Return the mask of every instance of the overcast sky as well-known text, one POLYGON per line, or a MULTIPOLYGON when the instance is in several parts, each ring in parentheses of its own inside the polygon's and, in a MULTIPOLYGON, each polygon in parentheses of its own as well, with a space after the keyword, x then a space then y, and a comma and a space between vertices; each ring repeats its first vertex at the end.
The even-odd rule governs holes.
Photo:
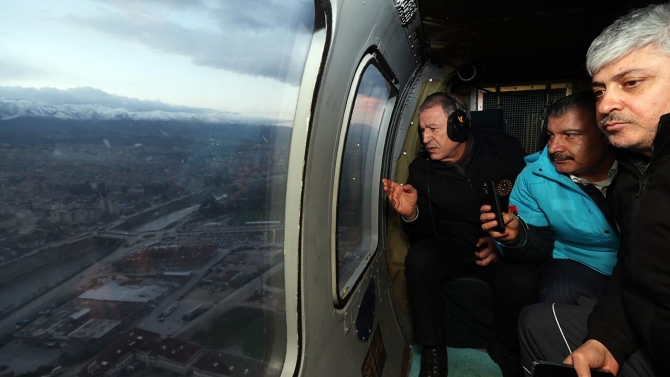
POLYGON ((0 8, 0 86, 65 89, 87 87, 98 89, 110 94, 183 106, 206 108, 281 119, 292 118, 298 87, 311 37, 314 15, 313 0, 67 0, 50 1, 30 0, 1 0, 0 8))

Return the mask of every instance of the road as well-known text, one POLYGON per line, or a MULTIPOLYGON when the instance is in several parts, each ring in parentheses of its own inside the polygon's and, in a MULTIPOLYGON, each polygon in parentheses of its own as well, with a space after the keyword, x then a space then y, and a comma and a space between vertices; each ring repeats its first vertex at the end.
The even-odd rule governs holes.
MULTIPOLYGON (((75 291, 78 286, 87 284, 96 273, 103 267, 130 254, 142 246, 142 242, 137 245, 126 248, 121 247, 91 266, 36 298, 32 301, 21 307, 4 318, 0 322, 0 337, 15 331, 16 322, 20 319, 32 316, 32 314, 45 309, 65 296, 75 291)), ((130 238, 129 243, 134 243, 137 239, 142 240, 141 235, 130 238)))
POLYGON ((283 269, 283 262, 281 262, 267 270, 267 271, 240 287, 230 294, 212 304, 210 310, 200 315, 194 320, 190 321, 176 331, 172 336, 177 336, 189 330, 195 326, 205 323, 218 316, 222 313, 235 307, 239 306, 246 301, 249 296, 259 287, 261 283, 260 279, 265 279, 275 273, 283 269))
POLYGON ((218 263, 230 253, 230 249, 218 249, 213 257, 204 265, 193 273, 188 282, 162 300, 151 313, 136 320, 136 326, 143 329, 161 334, 163 337, 172 333, 180 326, 184 324, 181 318, 181 312, 188 309, 183 305, 168 316, 168 320, 164 322, 159 322, 157 317, 170 305, 176 301, 181 301, 206 275, 213 266, 218 263))

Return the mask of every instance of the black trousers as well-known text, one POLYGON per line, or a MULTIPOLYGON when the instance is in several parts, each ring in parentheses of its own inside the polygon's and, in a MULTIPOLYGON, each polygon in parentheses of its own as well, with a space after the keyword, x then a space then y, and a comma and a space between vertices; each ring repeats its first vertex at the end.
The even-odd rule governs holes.
POLYGON ((568 304, 574 304, 579 297, 586 297, 598 300, 603 294, 608 281, 608 277, 585 265, 575 261, 567 259, 551 259, 540 266, 540 287, 539 296, 540 302, 568 304))
MULTIPOLYGON (((519 349, 517 333, 518 316, 523 307, 538 301, 538 269, 535 265, 512 263, 501 260, 491 263, 485 267, 481 267, 472 262, 466 264, 453 259, 449 253, 442 248, 435 238, 428 238, 415 243, 410 248, 406 257, 406 276, 409 301, 411 310, 415 342, 420 345, 431 346, 442 344, 445 338, 444 307, 442 300, 442 286, 444 281, 470 275, 478 276, 492 287, 496 298, 496 310, 494 314, 494 334, 509 349, 515 351, 519 349)), ((473 244, 473 258, 475 249, 473 244)))
MULTIPOLYGON (((521 345, 521 360, 526 373, 530 374, 534 360, 540 360, 558 362, 562 362, 568 355, 582 344, 587 332, 587 319, 595 304, 596 300, 579 300, 579 305, 552 304, 548 303, 538 304, 527 307, 522 312, 519 319, 519 337, 521 345)), ((650 356, 645 350, 641 349, 635 353, 621 365, 617 376, 632 377, 663 376, 655 367, 650 356)))

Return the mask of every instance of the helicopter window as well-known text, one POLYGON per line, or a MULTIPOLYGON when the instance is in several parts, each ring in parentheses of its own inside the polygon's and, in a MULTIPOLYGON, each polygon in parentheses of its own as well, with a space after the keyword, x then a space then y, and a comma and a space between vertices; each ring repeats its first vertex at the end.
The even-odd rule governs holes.
POLYGON ((6 0, 0 12, 0 220, 0 358, 13 375, 164 375, 169 374, 279 376, 284 368, 288 339, 300 337, 287 331, 287 313, 299 310, 285 302, 297 292, 285 292, 284 255, 298 252, 284 249, 284 217, 289 149, 299 89, 314 31, 315 2, 310 0, 261 1, 176 1, 6 0))
POLYGON ((348 124, 341 165, 337 207, 337 265, 338 289, 340 297, 345 297, 371 259, 378 246, 378 209, 381 162, 386 127, 393 103, 392 99, 395 90, 376 65, 368 64, 361 75, 348 124))

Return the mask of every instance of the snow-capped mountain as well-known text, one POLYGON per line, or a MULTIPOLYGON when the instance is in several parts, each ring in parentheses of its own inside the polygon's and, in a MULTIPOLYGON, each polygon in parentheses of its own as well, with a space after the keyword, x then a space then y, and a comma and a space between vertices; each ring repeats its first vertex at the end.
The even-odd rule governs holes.
POLYGON ((272 123, 270 119, 246 117, 235 113, 220 112, 212 110, 206 111, 193 108, 194 112, 180 111, 148 110, 131 110, 121 107, 114 107, 98 104, 64 104, 54 105, 22 99, 0 98, 0 120, 7 120, 22 117, 48 117, 69 120, 130 120, 141 121, 180 121, 210 123, 225 123, 242 122, 256 124, 265 124, 272 123))

